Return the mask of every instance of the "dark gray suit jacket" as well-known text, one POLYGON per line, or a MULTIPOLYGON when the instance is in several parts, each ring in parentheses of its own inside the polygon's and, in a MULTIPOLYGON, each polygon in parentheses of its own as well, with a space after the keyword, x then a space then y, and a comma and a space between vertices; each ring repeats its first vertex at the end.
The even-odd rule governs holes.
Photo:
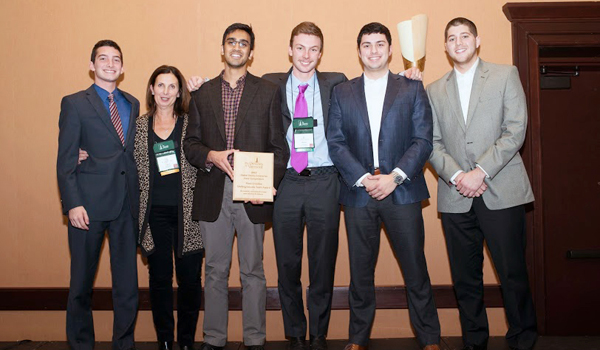
MULTIPOLYGON (((421 81, 414 81, 390 72, 384 101, 379 139, 379 165, 382 174, 390 174, 397 166, 408 176, 408 180, 394 190, 391 195, 395 204, 406 204, 418 202, 430 197, 423 174, 423 167, 430 155, 432 148, 432 117, 428 99, 421 81)), ((345 185, 340 188, 340 203, 346 206, 363 207, 368 203, 370 197, 364 188, 353 186, 366 172, 373 173, 374 169, 373 149, 364 86, 364 77, 359 77, 337 86, 334 90, 329 113, 329 123, 327 131, 330 156, 339 171, 345 185)))
MULTIPOLYGON (((331 72, 322 72, 316 71, 321 97, 324 125, 326 131, 328 123, 328 113, 330 105, 330 98, 334 87, 339 84, 348 80, 343 73, 331 72)), ((286 86, 288 78, 292 71, 291 67, 287 73, 273 73, 265 74, 263 78, 276 84, 279 86, 281 95, 281 105, 283 120, 283 127, 284 133, 287 132, 292 120, 291 112, 287 103, 286 86)))
POLYGON ((119 90, 131 104, 130 121, 124 147, 121 142, 105 106, 92 85, 86 90, 62 98, 59 122, 59 143, 57 162, 57 175, 63 210, 66 215, 70 209, 83 205, 91 221, 110 221, 116 219, 121 211, 127 193, 132 215, 137 218, 139 208, 139 190, 137 172, 133 154, 135 131, 135 120, 139 114, 139 102, 132 95, 119 90), (79 148, 88 151, 89 158, 80 165, 78 163, 79 148))
MULTIPOLYGON (((194 195, 192 214, 193 220, 214 221, 218 218, 222 202, 225 178, 226 174, 215 166, 209 172, 204 171, 208 154, 211 150, 220 151, 226 150, 225 122, 222 107, 222 78, 219 76, 202 85, 200 89, 194 92, 190 104, 189 123, 184 144, 185 155, 190 163, 199 169, 194 195)), ((274 153, 274 187, 277 188, 284 174, 289 156, 289 151, 286 145, 281 116, 280 93, 276 85, 248 73, 241 99, 236 120, 234 142, 234 149, 250 152, 267 152, 274 153)), ((250 220, 255 223, 264 223, 272 220, 273 203, 265 203, 261 205, 246 203, 245 208, 250 220)))

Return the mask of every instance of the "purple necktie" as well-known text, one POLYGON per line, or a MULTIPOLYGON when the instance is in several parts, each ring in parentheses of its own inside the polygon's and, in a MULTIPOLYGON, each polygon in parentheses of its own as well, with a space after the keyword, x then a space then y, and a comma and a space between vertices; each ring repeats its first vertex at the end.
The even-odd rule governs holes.
MULTIPOLYGON (((304 93, 308 87, 308 84, 298 86, 299 94, 296 100, 295 104, 294 119, 301 118, 308 118, 308 108, 304 93)), ((294 169, 299 173, 303 171, 307 167, 308 163, 308 152, 296 152, 295 147, 294 134, 293 136, 293 144, 291 148, 291 164, 294 169)))
POLYGON ((110 93, 108 97, 109 101, 109 107, 111 118, 111 120, 120 139, 123 145, 124 145, 125 140, 124 139, 124 135, 120 117, 116 104, 114 100, 114 95, 110 93))

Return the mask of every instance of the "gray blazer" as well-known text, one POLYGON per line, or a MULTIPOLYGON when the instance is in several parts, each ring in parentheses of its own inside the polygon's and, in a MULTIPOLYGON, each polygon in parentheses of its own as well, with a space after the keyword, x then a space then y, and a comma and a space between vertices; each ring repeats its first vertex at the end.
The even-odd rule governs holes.
POLYGON ((489 186, 482 196, 487 208, 494 210, 507 208, 531 202, 535 199, 519 151, 524 141, 527 123, 526 100, 516 67, 489 63, 480 59, 474 78, 466 125, 463 117, 454 69, 427 87, 427 92, 431 104, 434 124, 433 135, 433 150, 429 161, 439 175, 438 192, 438 212, 461 213, 471 210, 472 199, 462 196, 450 182, 451 177, 459 170, 468 171, 480 165, 489 176, 484 182, 489 186))

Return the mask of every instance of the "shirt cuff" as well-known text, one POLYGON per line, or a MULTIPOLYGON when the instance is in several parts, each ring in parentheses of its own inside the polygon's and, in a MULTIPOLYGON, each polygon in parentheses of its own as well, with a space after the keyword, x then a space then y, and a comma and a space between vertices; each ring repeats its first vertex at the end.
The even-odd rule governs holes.
POLYGON ((486 178, 490 178, 489 174, 485 171, 485 169, 478 164, 476 164, 476 167, 480 168, 485 174, 486 176, 486 178))
POLYGON ((371 173, 366 173, 361 177, 360 177, 356 183, 353 185, 356 187, 364 187, 364 184, 363 186, 362 182, 366 176, 367 177, 371 173))
POLYGON ((459 174, 465 172, 462 170, 458 170, 450 179, 450 183, 454 185, 456 185, 455 179, 459 174))

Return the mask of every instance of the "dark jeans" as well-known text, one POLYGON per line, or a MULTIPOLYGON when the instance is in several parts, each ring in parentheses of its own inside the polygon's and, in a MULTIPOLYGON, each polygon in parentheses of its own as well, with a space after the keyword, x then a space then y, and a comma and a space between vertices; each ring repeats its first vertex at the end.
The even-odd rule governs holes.
MULTIPOLYGON (((150 291, 153 319, 159 342, 174 342, 173 289, 173 251, 177 252, 178 240, 178 208, 174 206, 152 206, 149 217, 149 221, 155 245, 155 251, 148 256, 150 291)), ((178 316, 177 339, 180 346, 193 346, 201 302, 201 268, 203 252, 178 257, 175 253, 175 265, 178 287, 177 294, 178 316)))

